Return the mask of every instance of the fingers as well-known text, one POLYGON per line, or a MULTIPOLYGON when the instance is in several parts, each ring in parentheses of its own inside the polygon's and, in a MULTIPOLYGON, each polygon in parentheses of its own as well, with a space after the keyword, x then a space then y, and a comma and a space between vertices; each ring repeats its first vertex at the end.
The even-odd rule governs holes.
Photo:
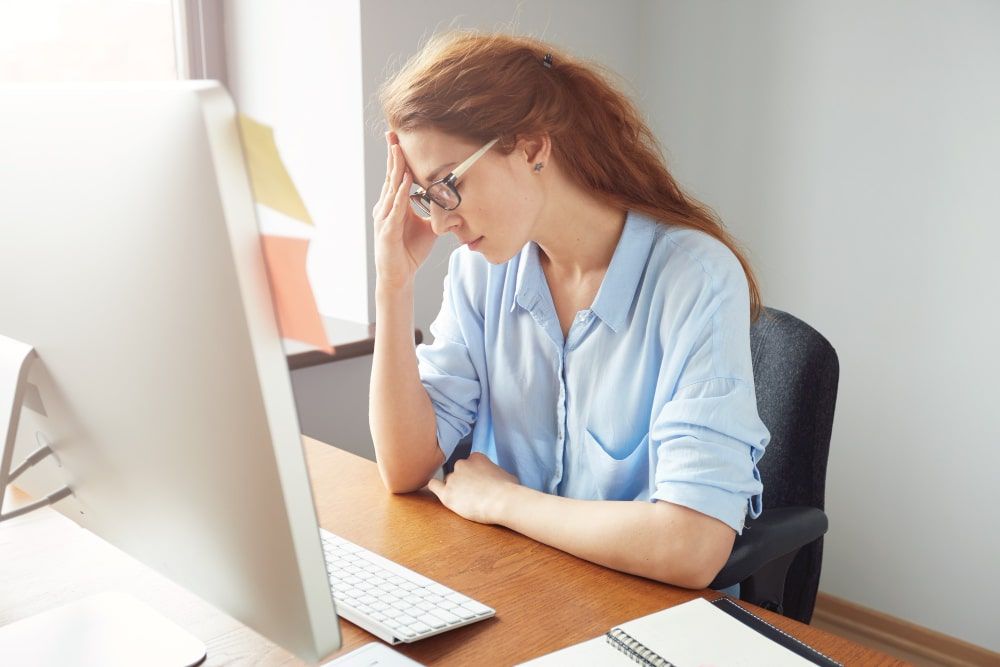
POLYGON ((382 218, 386 208, 385 202, 387 195, 390 191, 392 186, 392 170, 394 163, 393 141, 388 130, 384 135, 387 147, 386 168, 385 177, 379 198, 376 204, 373 208, 373 216, 382 218))
POLYGON ((405 210, 404 207, 409 205, 409 193, 412 182, 412 176, 407 168, 404 174, 397 190, 393 201, 393 205, 388 217, 393 218, 400 212, 405 210))
POLYGON ((394 195, 398 194, 397 189, 399 185, 399 180, 401 176, 399 149, 398 145, 390 145, 391 168, 389 174, 389 180, 382 199, 382 207, 380 213, 380 217, 384 219, 389 213, 394 204, 395 199, 394 195))
POLYGON ((384 218, 392 206, 393 195, 395 188, 397 160, 396 159, 396 150, 391 146, 389 146, 389 170, 387 173, 389 179, 386 183, 385 194, 382 198, 382 209, 379 217, 384 218))
POLYGON ((392 165, 392 156, 391 147, 387 144, 386 174, 381 194, 380 199, 385 196, 385 194, 389 187, 390 181, 390 172, 392 165))
POLYGON ((386 175, 380 195, 372 209, 372 215, 377 225, 384 216, 385 208, 385 201, 390 188, 392 163, 393 157, 391 147, 388 143, 388 136, 387 138, 387 150, 386 175))

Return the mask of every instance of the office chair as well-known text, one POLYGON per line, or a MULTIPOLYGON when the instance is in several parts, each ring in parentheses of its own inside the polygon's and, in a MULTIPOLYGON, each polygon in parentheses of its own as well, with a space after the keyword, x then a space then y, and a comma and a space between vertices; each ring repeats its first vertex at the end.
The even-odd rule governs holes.
POLYGON ((823 540, 829 522, 824 511, 825 479, 839 375, 839 361, 835 350, 821 334, 804 322, 783 311, 767 307, 751 328, 750 339, 758 413, 772 437, 758 466, 764 484, 762 514, 755 520, 747 520, 743 533, 737 536, 730 559, 709 587, 718 589, 741 583, 740 598, 805 623, 811 621, 820 576, 823 540))

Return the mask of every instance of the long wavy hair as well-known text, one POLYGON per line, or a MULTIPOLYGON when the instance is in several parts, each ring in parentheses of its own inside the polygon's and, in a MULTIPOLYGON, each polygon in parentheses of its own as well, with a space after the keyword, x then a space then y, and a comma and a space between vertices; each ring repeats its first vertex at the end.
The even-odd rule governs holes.
POLYGON ((514 150, 518 138, 549 133, 555 158, 568 177, 606 203, 624 210, 637 210, 662 223, 701 230, 725 244, 737 257, 746 275, 750 296, 751 323, 763 312, 757 282, 742 249, 710 208, 684 193, 668 171, 658 141, 632 102, 614 83, 615 73, 598 63, 578 58, 534 37, 466 30, 449 30, 430 37, 423 47, 377 90, 383 117, 392 129, 407 131, 428 127, 479 144, 499 136, 494 149, 507 156, 514 150), (551 54, 551 65, 546 65, 546 54, 551 54))

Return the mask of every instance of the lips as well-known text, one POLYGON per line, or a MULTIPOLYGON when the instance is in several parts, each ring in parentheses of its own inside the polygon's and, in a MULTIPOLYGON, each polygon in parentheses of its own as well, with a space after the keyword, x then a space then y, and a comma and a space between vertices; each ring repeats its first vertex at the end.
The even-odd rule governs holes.
POLYGON ((471 241, 467 241, 465 244, 469 246, 470 249, 474 249, 479 243, 483 237, 481 236, 471 241))

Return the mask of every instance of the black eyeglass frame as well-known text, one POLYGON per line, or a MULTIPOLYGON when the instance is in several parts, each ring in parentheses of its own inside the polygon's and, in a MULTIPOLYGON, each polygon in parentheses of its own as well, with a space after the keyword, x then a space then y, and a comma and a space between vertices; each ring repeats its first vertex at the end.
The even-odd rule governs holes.
POLYGON ((428 185, 426 190, 417 185, 417 191, 409 195, 410 200, 417 208, 419 212, 426 216, 431 216, 430 206, 432 202, 446 211, 453 211, 461 204, 462 198, 456 187, 457 180, 484 154, 500 139, 497 137, 486 144, 455 168, 452 172, 428 185), (453 206, 440 202, 431 194, 435 188, 442 185, 446 186, 454 197, 456 202, 453 206))

